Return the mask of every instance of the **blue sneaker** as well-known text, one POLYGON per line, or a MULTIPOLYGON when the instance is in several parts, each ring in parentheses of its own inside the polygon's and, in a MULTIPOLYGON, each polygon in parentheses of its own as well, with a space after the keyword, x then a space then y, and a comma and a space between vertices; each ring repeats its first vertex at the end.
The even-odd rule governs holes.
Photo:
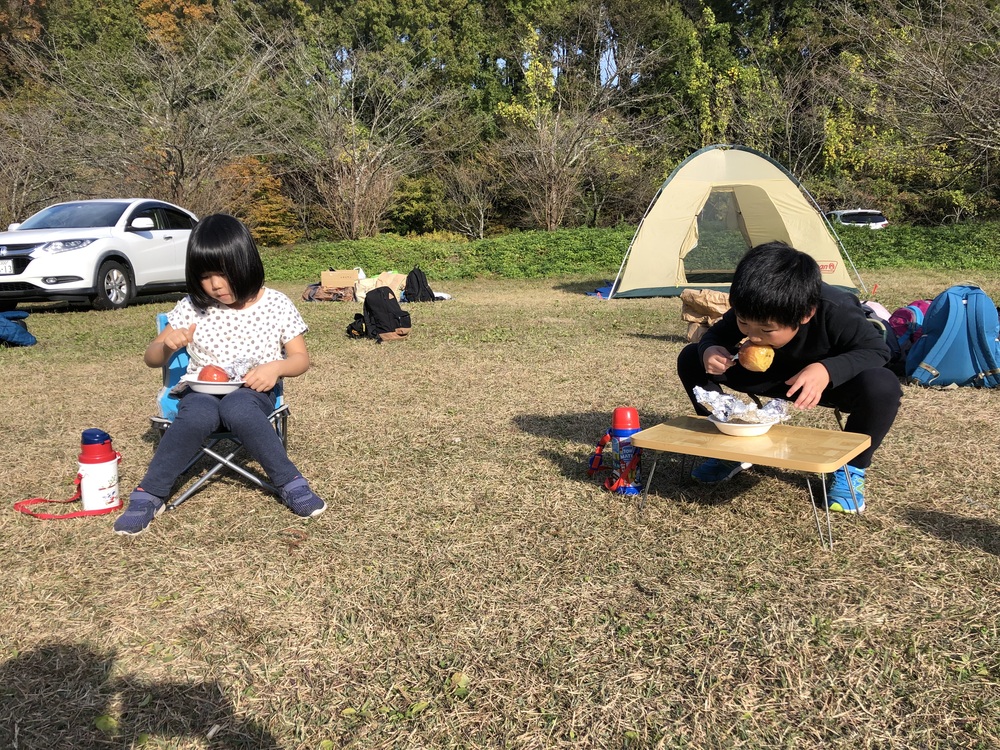
POLYGON ((280 488, 281 501, 297 515, 304 518, 315 517, 324 512, 327 504, 313 492, 304 478, 298 477, 280 488))
POLYGON ((729 480, 742 471, 752 467, 752 463, 709 458, 704 461, 692 470, 691 477, 697 481, 706 484, 714 484, 729 480))
POLYGON ((117 518, 114 524, 114 533, 124 535, 138 535, 147 529, 155 517, 165 510, 165 506, 162 500, 140 489, 136 489, 130 494, 129 505, 122 515, 117 518))
POLYGON ((854 490, 853 498, 844 469, 837 470, 832 476, 827 488, 827 504, 831 511, 855 514, 863 512, 865 508, 864 487, 865 469, 857 468, 847 464, 846 470, 854 490))

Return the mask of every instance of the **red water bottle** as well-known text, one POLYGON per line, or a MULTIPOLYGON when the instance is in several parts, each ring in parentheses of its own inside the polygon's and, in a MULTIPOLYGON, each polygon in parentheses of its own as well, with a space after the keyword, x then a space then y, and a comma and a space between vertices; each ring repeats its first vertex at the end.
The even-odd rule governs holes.
POLYGON ((119 508, 122 504, 118 494, 118 466, 121 456, 112 448, 111 437, 103 430, 92 428, 83 431, 79 459, 80 497, 84 511, 99 511, 119 508))
POLYGON ((605 482, 605 489, 624 495, 640 495, 642 490, 640 465, 641 459, 641 449, 632 445, 631 439, 634 434, 640 431, 639 417, 636 409, 632 407, 619 407, 614 410, 608 444, 610 452, 612 475, 605 482))

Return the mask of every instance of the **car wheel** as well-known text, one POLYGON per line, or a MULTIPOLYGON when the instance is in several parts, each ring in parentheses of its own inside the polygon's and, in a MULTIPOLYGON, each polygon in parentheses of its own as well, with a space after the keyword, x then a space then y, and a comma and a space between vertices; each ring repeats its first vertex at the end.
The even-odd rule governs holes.
POLYGON ((15 310, 18 304, 18 301, 0 301, 0 312, 9 312, 15 310))
POLYGON ((96 309, 105 310, 125 308, 134 296, 134 287, 128 270, 121 262, 110 260, 101 265, 98 272, 96 285, 97 293, 93 300, 93 305, 96 309))

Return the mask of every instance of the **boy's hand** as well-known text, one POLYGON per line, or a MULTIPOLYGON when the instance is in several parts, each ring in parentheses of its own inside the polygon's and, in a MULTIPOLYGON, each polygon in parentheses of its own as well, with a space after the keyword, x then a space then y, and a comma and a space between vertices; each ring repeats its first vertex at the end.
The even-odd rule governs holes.
POLYGON ((790 387, 786 395, 790 399, 797 393, 795 397, 794 406, 800 409, 810 409, 818 405, 823 392, 830 382, 829 371, 820 363, 813 363, 806 367, 793 377, 785 381, 790 387))
POLYGON ((719 375, 724 373, 735 364, 732 354, 725 347, 717 346, 713 346, 706 349, 703 356, 703 363, 706 373, 712 375, 719 375))
POLYGON ((172 329, 166 330, 162 342, 169 350, 176 351, 190 344, 193 340, 196 324, 193 324, 187 328, 172 329))
POLYGON ((258 392, 265 392, 274 388, 280 376, 281 361, 273 361, 258 366, 248 371, 244 378, 245 385, 258 392))

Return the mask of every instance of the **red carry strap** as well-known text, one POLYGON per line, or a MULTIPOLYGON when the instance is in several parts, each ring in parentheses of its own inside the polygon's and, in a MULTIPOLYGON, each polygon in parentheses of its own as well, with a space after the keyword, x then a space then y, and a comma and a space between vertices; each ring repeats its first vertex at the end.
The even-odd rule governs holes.
MULTIPOLYGON (((82 510, 61 514, 46 513, 30 510, 29 506, 45 503, 56 503, 65 504, 81 499, 81 493, 80 488, 81 476, 79 473, 74 480, 76 490, 73 496, 64 500, 52 500, 44 498, 33 498, 21 500, 14 503, 14 509, 22 513, 44 520, 56 520, 99 515, 119 510, 122 506, 120 498, 116 505, 110 507, 93 510, 82 510)), ((122 459, 119 453, 118 460, 122 459)))
POLYGON ((587 472, 588 476, 592 476, 597 472, 611 469, 602 465, 602 456, 604 447, 610 442, 611 436, 609 431, 599 440, 592 454, 589 459, 587 472))
POLYGON ((641 457, 641 449, 636 448, 633 453, 633 456, 616 478, 612 477, 607 478, 604 483, 605 489, 614 493, 623 486, 626 482, 627 477, 631 475, 633 471, 639 464, 641 457))

